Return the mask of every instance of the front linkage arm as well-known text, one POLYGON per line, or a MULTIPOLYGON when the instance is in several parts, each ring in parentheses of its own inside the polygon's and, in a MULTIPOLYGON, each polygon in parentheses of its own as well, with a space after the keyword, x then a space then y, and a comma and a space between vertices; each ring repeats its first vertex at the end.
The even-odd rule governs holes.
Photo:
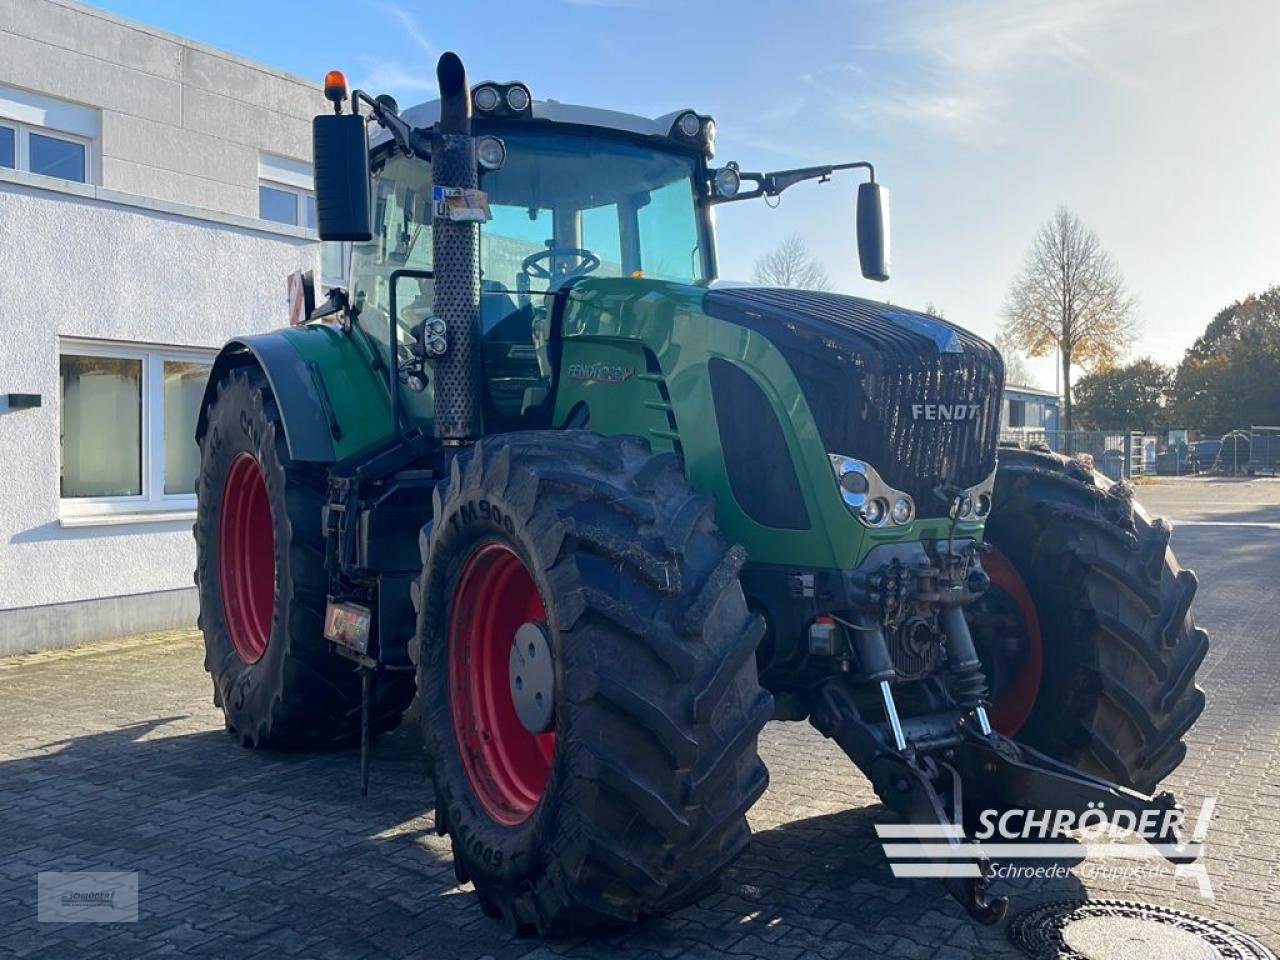
POLYGON ((1173 794, 1144 795, 1061 763, 997 733, 984 733, 976 729, 970 711, 954 710, 901 720, 906 749, 898 749, 889 724, 864 721, 858 709, 850 679, 838 678, 826 682, 811 714, 814 727, 837 743, 871 781, 880 799, 909 825, 947 827, 945 842, 962 851, 945 858, 969 875, 944 878, 944 885, 972 917, 985 924, 996 924, 1007 911, 1007 898, 987 896, 993 865, 980 846, 969 839, 979 811, 1036 810, 1069 811, 1075 821, 1087 811, 1102 809, 1132 813, 1137 823, 1160 825, 1155 835, 1142 833, 1149 842, 1159 845, 1171 863, 1187 862, 1191 857, 1162 848, 1176 845, 1181 815, 1173 794))

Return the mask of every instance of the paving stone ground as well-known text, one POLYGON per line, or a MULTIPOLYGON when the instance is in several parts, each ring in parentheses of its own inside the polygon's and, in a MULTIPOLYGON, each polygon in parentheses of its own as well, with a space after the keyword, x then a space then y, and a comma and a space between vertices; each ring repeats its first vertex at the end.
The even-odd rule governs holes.
MULTIPOLYGON (((220 714, 212 707, 197 635, 179 632, 0 661, 0 956, 51 958, 146 957, 488 958, 720 958, 786 960, 802 957, 1015 957, 1002 928, 976 928, 933 881, 894 881, 873 832, 881 812, 864 777, 807 724, 773 724, 762 738, 773 786, 751 814, 755 843, 728 874, 722 890, 699 904, 622 937, 549 943, 514 938, 479 910, 472 887, 455 883, 448 844, 432 832, 431 799, 414 733, 401 730, 376 744, 371 795, 358 796, 358 753, 278 754, 241 750, 223 731, 220 714), (141 919, 131 924, 37 924, 36 873, 84 870, 138 871, 141 919)), ((1275 580, 1280 568, 1280 528, 1189 524, 1175 530, 1173 547, 1202 580, 1195 613, 1215 641, 1200 675, 1210 705, 1191 735, 1188 759, 1167 784, 1194 810, 1206 795, 1218 798, 1206 861, 1217 899, 1202 900, 1195 883, 1162 870, 1142 879, 1086 876, 1083 863, 1065 880, 999 883, 1017 910, 1041 901, 1090 895, 1152 901, 1220 919, 1280 948, 1280 615, 1275 580)), ((1140 488, 1153 512, 1203 523, 1280 522, 1280 482, 1181 481, 1140 488)))

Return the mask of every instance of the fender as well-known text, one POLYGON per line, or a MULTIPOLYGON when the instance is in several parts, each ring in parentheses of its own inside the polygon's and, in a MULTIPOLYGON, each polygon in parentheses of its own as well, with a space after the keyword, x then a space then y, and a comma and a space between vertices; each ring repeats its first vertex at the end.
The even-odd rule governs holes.
POLYGON ((283 420, 289 453, 294 460, 326 463, 335 462, 335 440, 342 436, 328 397, 323 395, 318 375, 314 375, 306 360, 283 331, 238 338, 227 343, 216 359, 204 392, 196 430, 196 442, 200 442, 207 429, 207 410, 215 398, 216 386, 225 373, 236 366, 255 362, 265 373, 283 420))

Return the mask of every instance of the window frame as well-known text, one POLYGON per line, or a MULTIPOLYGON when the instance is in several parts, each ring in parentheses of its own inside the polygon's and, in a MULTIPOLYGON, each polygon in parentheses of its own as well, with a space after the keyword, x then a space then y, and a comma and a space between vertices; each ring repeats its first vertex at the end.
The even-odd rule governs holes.
POLYGON ((91 184, 96 183, 96 170, 94 160, 94 139, 77 134, 16 120, 7 116, 0 116, 0 125, 13 130, 15 135, 15 167, 0 167, 64 182, 91 184), (30 170, 30 153, 29 138, 33 134, 78 145, 84 149, 85 179, 75 180, 30 170))
MULTIPOLYGON (((306 205, 309 200, 314 205, 318 203, 314 190, 277 180, 264 173, 260 173, 258 181, 259 193, 259 218, 265 222, 298 227, 313 232, 317 229, 316 225, 306 226, 306 205), (261 189, 264 187, 293 195, 297 201, 298 220, 293 223, 261 217, 261 189)), ((345 288, 349 282, 351 262, 351 244, 347 242, 327 241, 320 241, 320 284, 321 288, 340 287, 345 288), (324 248, 327 244, 336 244, 341 265, 341 273, 337 275, 324 273, 324 248)), ((316 213, 318 219, 318 207, 316 213)))
POLYGON ((62 472, 61 381, 58 387, 59 421, 58 471, 55 478, 59 520, 65 525, 118 522, 134 519, 188 519, 195 516, 196 493, 167 494, 164 490, 165 450, 164 427, 164 362, 192 362, 212 365, 218 354, 217 349, 117 342, 75 338, 59 338, 57 356, 82 356, 141 361, 141 449, 140 454, 141 496, 62 497, 61 488, 62 472))
POLYGON ((271 219, 261 216, 261 192, 259 192, 259 218, 267 222, 293 226, 312 230, 316 228, 305 226, 305 205, 308 198, 315 200, 314 190, 308 189, 260 176, 258 181, 259 191, 264 187, 285 193, 293 195, 297 201, 297 209, 298 217, 296 221, 292 222, 271 219))

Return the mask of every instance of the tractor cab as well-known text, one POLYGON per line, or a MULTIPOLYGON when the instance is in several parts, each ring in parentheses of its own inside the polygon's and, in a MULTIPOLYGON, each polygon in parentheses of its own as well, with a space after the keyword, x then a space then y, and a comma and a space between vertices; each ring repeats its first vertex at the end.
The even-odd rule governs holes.
MULTIPOLYGON (((706 165, 714 122, 687 111, 659 121, 570 105, 532 101, 526 110, 487 118, 479 109, 497 88, 485 83, 473 89, 480 189, 486 196, 488 219, 479 224, 480 326, 485 384, 485 422, 503 430, 547 426, 554 375, 550 328, 557 298, 585 278, 651 278, 686 284, 706 284, 716 275, 709 202, 713 192, 706 165), (700 132, 695 138, 678 133, 682 125, 700 132)), ((392 272, 417 269, 422 274, 396 283, 396 310, 402 350, 410 351, 417 326, 435 314, 432 276, 433 173, 430 157, 407 156, 389 135, 374 142, 371 158, 372 189, 371 240, 352 246, 350 295, 363 323, 386 347, 392 272)), ((431 419, 434 392, 429 381, 420 392, 405 395, 406 408, 418 419, 431 419)), ((432 127, 439 116, 438 101, 404 111, 403 120, 415 127, 432 127)))

